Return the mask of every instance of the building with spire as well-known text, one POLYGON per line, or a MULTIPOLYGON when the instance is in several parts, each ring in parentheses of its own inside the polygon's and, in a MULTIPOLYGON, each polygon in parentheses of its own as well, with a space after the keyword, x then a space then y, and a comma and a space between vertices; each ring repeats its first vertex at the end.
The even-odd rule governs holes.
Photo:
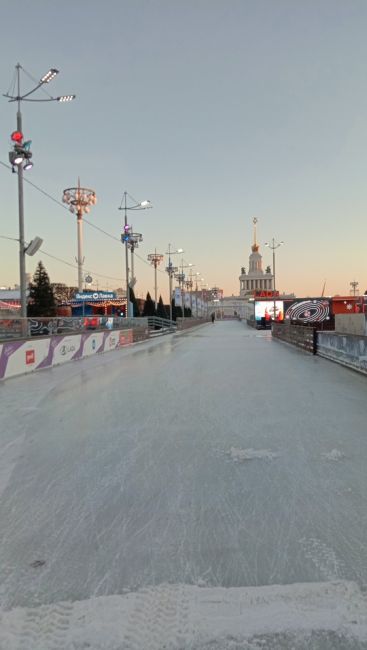
POLYGON ((245 267, 242 267, 240 277, 239 275, 240 287, 240 297, 246 299, 250 298, 254 295, 254 291, 271 291, 273 288, 273 277, 269 265, 264 273, 262 266, 262 256, 259 251, 259 245, 257 241, 257 226, 258 220, 255 216, 253 219, 253 243, 251 249, 252 251, 249 257, 249 269, 247 274, 245 267))

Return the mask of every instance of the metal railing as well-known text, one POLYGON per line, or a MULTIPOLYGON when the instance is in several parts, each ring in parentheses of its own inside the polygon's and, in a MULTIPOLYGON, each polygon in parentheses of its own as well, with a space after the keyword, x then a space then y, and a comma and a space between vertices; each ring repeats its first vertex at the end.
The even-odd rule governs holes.
POLYGON ((175 321, 171 321, 168 319, 163 318, 154 316, 149 316, 151 317, 147 317, 147 322, 150 332, 150 336, 155 335, 164 334, 169 332, 176 331, 177 325, 175 321))
POLYGON ((176 330, 176 323, 156 317, 140 318, 132 318, 101 316, 89 316, 85 317, 64 317, 30 318, 25 319, 13 317, 7 318, 0 318, 0 341, 4 341, 12 339, 20 339, 59 334, 65 335, 79 333, 86 331, 96 330, 137 329, 148 328, 151 333, 165 333, 176 330))

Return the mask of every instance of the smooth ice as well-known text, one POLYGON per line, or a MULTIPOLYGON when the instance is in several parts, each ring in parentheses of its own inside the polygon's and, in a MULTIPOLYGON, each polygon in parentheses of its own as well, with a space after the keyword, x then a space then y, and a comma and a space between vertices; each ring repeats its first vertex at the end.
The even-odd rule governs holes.
POLYGON ((138 649, 169 648, 318 648, 367 648, 367 607, 363 588, 367 582, 367 471, 366 378, 333 363, 272 340, 269 332, 258 332, 235 320, 206 326, 0 384, 0 648, 38 650, 50 648, 138 649))

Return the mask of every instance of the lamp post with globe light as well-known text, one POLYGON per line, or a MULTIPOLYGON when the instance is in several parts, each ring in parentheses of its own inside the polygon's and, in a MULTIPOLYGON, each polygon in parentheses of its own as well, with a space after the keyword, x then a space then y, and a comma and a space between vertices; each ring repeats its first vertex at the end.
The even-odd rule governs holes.
POLYGON ((20 293, 21 307, 20 316, 25 319, 27 315, 26 278, 25 256, 26 250, 24 235, 24 204, 23 181, 23 172, 32 168, 33 164, 30 159, 33 156, 30 150, 31 140, 24 141, 22 129, 21 101, 36 102, 47 102, 51 101, 64 102, 72 101, 76 95, 67 95, 55 97, 48 95, 48 98, 42 99, 31 97, 37 90, 42 88, 54 79, 59 71, 53 67, 36 83, 35 87, 26 93, 22 94, 20 87, 20 71, 25 69, 18 63, 16 67, 13 89, 12 93, 8 92, 2 96, 7 98, 9 102, 17 102, 17 130, 12 133, 13 150, 9 154, 9 160, 12 166, 12 170, 18 174, 18 200, 19 222, 19 256, 20 278, 20 293))
POLYGON ((97 201, 96 194, 94 190, 80 186, 80 180, 78 177, 78 186, 65 189, 63 193, 62 201, 68 205, 69 205, 70 212, 77 214, 77 231, 78 255, 76 259, 78 267, 78 291, 83 292, 83 266, 84 262, 83 251, 83 214, 91 212, 90 211, 91 206, 95 205, 97 201))
POLYGON ((146 200, 139 202, 137 201, 125 191, 120 205, 118 209, 124 211, 124 222, 123 231, 121 235, 121 240, 124 245, 125 243, 125 268, 126 302, 126 317, 134 315, 131 313, 130 298, 129 265, 128 258, 128 251, 132 244, 135 235, 141 238, 141 240, 138 239, 133 245, 136 247, 138 241, 142 241, 142 236, 142 235, 132 232, 132 226, 127 223, 127 210, 139 210, 148 209, 153 207, 150 201, 146 200), (128 205, 127 201, 128 197, 133 203, 128 205))

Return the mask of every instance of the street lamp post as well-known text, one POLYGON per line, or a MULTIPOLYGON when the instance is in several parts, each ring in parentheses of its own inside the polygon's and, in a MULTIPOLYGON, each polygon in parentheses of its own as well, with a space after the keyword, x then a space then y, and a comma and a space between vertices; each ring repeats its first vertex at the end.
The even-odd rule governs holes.
POLYGON ((78 177, 78 186, 65 189, 63 193, 62 201, 68 205, 70 212, 77 214, 77 233, 78 255, 76 259, 78 267, 78 291, 83 292, 83 266, 84 262, 83 251, 83 213, 90 213, 90 207, 96 204, 97 200, 96 194, 93 189, 85 188, 80 186, 80 180, 78 177))
POLYGON ((273 315, 274 323, 276 320, 276 283, 275 260, 275 250, 284 244, 284 242, 282 241, 278 242, 273 238, 272 237, 271 243, 267 242, 265 243, 265 247, 266 246, 272 250, 273 258, 273 315))
POLYGON ((59 71, 55 69, 51 69, 44 75, 33 89, 22 95, 20 88, 20 71, 23 67, 18 63, 16 66, 16 79, 17 95, 12 95, 8 93, 3 95, 10 102, 17 102, 17 131, 12 134, 12 139, 15 143, 14 150, 9 153, 9 159, 12 165, 12 171, 17 170, 18 176, 18 200, 19 222, 19 258, 20 280, 20 290, 21 310, 20 314, 23 319, 27 317, 26 275, 25 258, 26 248, 24 236, 24 203, 23 180, 23 172, 29 169, 34 165, 29 161, 32 156, 30 149, 31 141, 23 142, 21 104, 22 101, 37 102, 54 101, 63 102, 71 101, 76 97, 73 95, 54 97, 50 96, 46 99, 29 98, 38 89, 47 84, 57 75, 59 71))
POLYGON ((183 253, 183 249, 178 249, 175 251, 171 251, 171 243, 168 246, 168 252, 166 253, 169 257, 168 260, 168 266, 166 267, 166 271, 169 277, 169 290, 170 312, 170 321, 172 326, 173 315, 172 304, 172 283, 173 277, 177 271, 179 267, 174 267, 171 259, 171 255, 183 253))
POLYGON ((131 232, 130 235, 130 239, 129 243, 131 259, 131 270, 130 287, 133 289, 136 283, 136 279, 134 273, 134 254, 135 248, 138 248, 140 243, 143 241, 143 236, 141 233, 137 233, 131 232))
POLYGON ((127 223, 127 210, 139 210, 148 209, 153 207, 149 200, 145 200, 141 202, 137 202, 134 198, 125 191, 120 205, 118 209, 124 211, 124 226, 121 238, 122 243, 125 244, 125 268, 126 304, 126 317, 133 316, 130 312, 130 293, 129 272, 128 251, 131 246, 132 238, 134 234, 132 231, 132 226, 127 223), (127 204, 128 197, 133 202, 132 206, 127 204))
POLYGON ((157 268, 164 258, 163 254, 161 254, 157 253, 156 248, 154 253, 152 253, 148 254, 148 260, 152 265, 154 268, 155 290, 155 309, 157 309, 157 303, 158 305, 157 298, 157 268))

